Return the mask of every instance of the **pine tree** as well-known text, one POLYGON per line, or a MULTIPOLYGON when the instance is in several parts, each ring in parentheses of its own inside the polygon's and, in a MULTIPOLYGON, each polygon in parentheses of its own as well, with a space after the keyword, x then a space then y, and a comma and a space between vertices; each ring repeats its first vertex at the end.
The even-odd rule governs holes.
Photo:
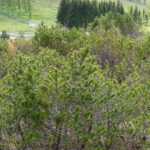
POLYGON ((65 25, 65 20, 66 16, 68 9, 67 11, 68 6, 67 8, 68 4, 67 2, 69 1, 65 0, 61 0, 60 6, 59 7, 57 16, 57 20, 64 25, 65 25))
POLYGON ((124 8, 122 4, 121 3, 119 12, 123 15, 124 13, 124 8))
POLYGON ((72 0, 72 3, 71 1, 70 5, 67 18, 68 22, 67 23, 68 27, 71 28, 75 26, 78 27, 77 19, 78 15, 77 17, 78 13, 77 14, 78 11, 77 0, 72 0))
POLYGON ((131 5, 130 10, 130 15, 133 15, 133 7, 131 5))
POLYGON ((138 9, 139 8, 135 7, 133 15, 136 20, 138 16, 138 9))

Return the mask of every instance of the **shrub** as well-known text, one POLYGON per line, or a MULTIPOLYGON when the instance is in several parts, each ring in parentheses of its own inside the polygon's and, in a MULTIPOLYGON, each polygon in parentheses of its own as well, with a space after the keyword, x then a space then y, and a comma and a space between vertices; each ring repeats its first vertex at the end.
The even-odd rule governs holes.
POLYGON ((7 33, 6 31, 2 31, 1 39, 6 40, 8 40, 10 37, 7 33))
POLYGON ((35 35, 33 38, 33 42, 37 51, 39 51, 40 47, 48 48, 50 49, 54 49, 62 55, 67 55, 69 51, 74 50, 76 50, 80 48, 85 46, 87 43, 87 36, 85 33, 84 29, 82 29, 79 31, 75 28, 74 28, 70 30, 62 28, 60 25, 55 26, 57 27, 52 27, 50 28, 44 25, 40 25, 35 33, 35 35))

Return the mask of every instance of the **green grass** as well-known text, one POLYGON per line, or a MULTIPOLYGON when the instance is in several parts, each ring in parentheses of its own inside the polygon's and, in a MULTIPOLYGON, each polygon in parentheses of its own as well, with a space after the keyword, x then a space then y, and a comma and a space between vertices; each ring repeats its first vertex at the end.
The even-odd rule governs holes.
MULTIPOLYGON (((29 14, 26 12, 22 10, 21 14, 20 14, 18 9, 12 10, 12 15, 19 18, 24 20, 29 21, 41 22, 41 20, 46 20, 46 21, 54 24, 56 20, 57 11, 58 9, 60 0, 34 0, 32 3, 32 17, 33 18, 29 19, 29 14)), ((1 10, 9 14, 10 12, 8 11, 10 11, 8 7, 4 7, 0 6, 0 10, 1 10)))
MULTIPOLYGON (((32 4, 32 17, 33 18, 29 19, 29 14, 24 12, 22 12, 20 16, 19 12, 20 11, 16 9, 16 10, 12 12, 12 15, 19 18, 27 21, 31 21, 36 23, 38 24, 42 21, 47 22, 45 23, 51 26, 51 25, 55 25, 56 23, 57 10, 58 10, 60 0, 34 0, 34 2, 32 4)), ((34 28, 29 28, 28 25, 21 23, 15 20, 14 21, 9 18, 2 15, 0 15, 0 31, 4 30, 9 31, 17 31, 32 32, 36 29, 34 28)), ((0 6, 0 10, 1 10, 9 14, 9 8, 0 6)))
POLYGON ((51 24, 54 25, 56 21, 57 12, 59 5, 60 0, 35 0, 34 5, 35 7, 33 9, 33 18, 36 20, 34 21, 41 22, 41 20, 46 21, 46 22, 51 24))

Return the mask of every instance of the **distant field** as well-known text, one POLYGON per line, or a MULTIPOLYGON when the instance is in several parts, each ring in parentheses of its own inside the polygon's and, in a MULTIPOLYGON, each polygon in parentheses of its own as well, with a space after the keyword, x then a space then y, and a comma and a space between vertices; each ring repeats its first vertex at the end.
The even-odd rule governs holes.
POLYGON ((16 20, 11 19, 8 17, 1 14, 0 15, 0 31, 5 30, 7 30, 9 32, 14 32, 18 31, 18 32, 22 31, 27 32, 31 32, 34 30, 30 28, 29 28, 27 24, 22 23, 16 20))
MULTIPOLYGON (((45 20, 52 23, 55 23, 57 12, 57 11, 59 4, 60 0, 34 0, 32 3, 32 8, 31 6, 32 12, 32 17, 33 18, 29 19, 29 14, 24 11, 21 12, 21 16, 19 13, 19 11, 16 7, 15 11, 12 11, 12 15, 16 17, 20 18, 24 20, 31 21, 40 22, 41 20, 45 20)), ((0 10, 1 10, 9 14, 10 12, 8 11, 10 11, 8 7, 4 7, 0 6, 0 10)))
MULTIPOLYGON (((60 0, 34 0, 34 2, 32 4, 32 18, 29 20, 28 13, 22 12, 21 16, 16 8, 16 12, 13 12, 12 15, 16 17, 20 18, 27 21, 32 21, 37 23, 38 24, 42 21, 46 22, 47 24, 51 26, 51 25, 55 25, 56 23, 57 10, 58 10, 60 0)), ((13 20, 9 18, 2 15, 0 15, 0 31, 4 30, 11 31, 17 31, 32 32, 36 29, 32 28, 29 28, 27 24, 24 24, 19 22, 15 20, 13 20)), ((126 10, 127 11, 131 5, 133 6, 137 6, 142 9, 146 8, 144 7, 146 6, 130 2, 125 0, 121 0, 121 1, 124 5, 126 10)), ((1 10, 9 14, 9 9, 5 7, 1 7, 0 5, 0 10, 1 10)), ((117 0, 112 0, 115 1, 119 1, 117 0)), ((147 5, 150 6, 150 3, 147 5)), ((101 1, 103 0, 99 0, 97 1, 101 1)), ((104 1, 108 1, 110 0, 106 0, 104 1)))
MULTIPOLYGON (((136 6, 141 9, 146 9, 146 6, 145 6, 141 4, 137 4, 137 3, 125 0, 120 0, 123 4, 125 8, 126 11, 128 11, 132 5, 134 8, 136 6)), ((119 0, 110 0, 113 1, 117 2, 119 0)), ((96 0, 99 1, 104 1, 102 0, 96 0)), ((107 1, 111 1, 109 0, 104 0, 107 1)))
MULTIPOLYGON (((55 25, 56 23, 57 10, 58 10, 60 0, 34 0, 34 2, 32 4, 32 17, 30 20, 27 13, 23 12, 22 12, 21 16, 18 12, 18 11, 12 13, 13 16, 20 18, 27 21, 32 21, 38 24, 42 21, 46 22, 49 25, 55 25)), ((5 17, 5 16, 0 14, 0 31, 4 30, 11 31, 21 31, 19 30, 26 32, 33 32, 34 30, 34 28, 29 28, 27 24, 24 24, 19 22, 15 20, 10 19, 9 17, 5 17)), ((9 9, 5 7, 2 8, 0 5, 0 10, 1 10, 9 14, 9 9)))
POLYGON ((35 21, 40 22, 42 20, 47 22, 51 24, 55 24, 56 20, 57 12, 59 5, 60 0, 35 0, 34 5, 35 7, 33 9, 33 17, 35 21))

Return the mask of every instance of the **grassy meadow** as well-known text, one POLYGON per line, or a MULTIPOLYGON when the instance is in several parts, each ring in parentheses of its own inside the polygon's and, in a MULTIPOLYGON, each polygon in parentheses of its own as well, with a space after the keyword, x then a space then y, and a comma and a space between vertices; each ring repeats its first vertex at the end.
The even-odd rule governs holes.
MULTIPOLYGON (((20 10, 13 11, 12 14, 14 16, 27 21, 31 21, 36 23, 38 24, 42 21, 43 21, 47 24, 51 26, 51 25, 55 25, 56 21, 57 12, 60 0, 34 0, 36 1, 32 2, 32 17, 33 18, 29 19, 28 13, 22 12, 20 16, 19 11, 20 10)), ((10 18, 5 16, 1 14, 0 15, 0 31, 4 30, 9 31, 15 31, 34 32, 35 28, 29 28, 27 24, 22 23, 16 20, 10 19, 10 18)), ((0 10, 1 10, 9 14, 9 9, 6 7, 1 7, 0 5, 0 10)))

